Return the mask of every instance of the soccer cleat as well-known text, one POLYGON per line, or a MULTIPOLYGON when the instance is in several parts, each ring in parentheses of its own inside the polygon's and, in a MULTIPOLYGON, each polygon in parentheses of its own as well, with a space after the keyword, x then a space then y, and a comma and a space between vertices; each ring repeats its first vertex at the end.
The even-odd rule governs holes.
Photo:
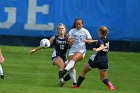
POLYGON ((80 88, 80 86, 74 85, 72 85, 71 88, 80 88))
POLYGON ((115 89, 113 85, 112 86, 111 82, 108 83, 108 88, 112 91, 116 90, 115 89))
POLYGON ((4 79, 4 75, 1 75, 1 77, 0 75, 1 79, 4 79))
POLYGON ((65 84, 65 82, 62 77, 61 80, 60 78, 57 85, 60 87, 63 87, 65 84))

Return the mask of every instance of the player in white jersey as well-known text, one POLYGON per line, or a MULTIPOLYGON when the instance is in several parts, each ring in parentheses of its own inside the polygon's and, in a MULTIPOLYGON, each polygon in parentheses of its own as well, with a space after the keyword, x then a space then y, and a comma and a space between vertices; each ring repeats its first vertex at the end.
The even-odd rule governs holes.
MULTIPOLYGON (((69 32, 67 38, 68 43, 72 46, 71 47, 69 53, 69 58, 68 60, 69 62, 65 68, 63 72, 63 74, 64 76, 67 72, 68 71, 72 69, 74 67, 75 63, 75 62, 80 61, 84 58, 86 51, 86 44, 85 44, 86 42, 89 43, 93 42, 92 38, 89 32, 89 31, 84 28, 83 27, 83 20, 81 19, 76 19, 74 23, 73 27, 69 32)), ((76 80, 76 72, 75 74, 75 82, 76 80)), ((76 83, 72 85, 72 87, 76 85, 76 83)))
POLYGON ((87 39, 92 39, 92 38, 89 32, 88 33, 88 29, 87 31, 86 29, 82 27, 79 31, 77 28, 75 28, 71 29, 68 35, 69 35, 69 37, 73 42, 73 43, 70 50, 69 55, 70 56, 75 54, 75 52, 79 52, 82 53, 83 57, 85 56, 86 48, 85 42, 82 42, 87 39))
POLYGON ((1 79, 4 79, 3 70, 1 65, 4 61, 4 58, 2 54, 1 49, 0 50, 0 75, 1 79))

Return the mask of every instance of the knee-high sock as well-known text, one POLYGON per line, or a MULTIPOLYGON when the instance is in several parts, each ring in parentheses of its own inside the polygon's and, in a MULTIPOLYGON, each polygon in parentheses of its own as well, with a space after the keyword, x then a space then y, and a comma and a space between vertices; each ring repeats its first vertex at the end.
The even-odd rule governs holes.
POLYGON ((75 61, 71 60, 70 61, 65 68, 67 71, 68 71, 74 67, 75 61))
POLYGON ((63 78, 63 71, 59 71, 58 75, 59 73, 59 79, 62 78, 63 78))
POLYGON ((78 83, 76 81, 76 71, 73 67, 73 69, 71 69, 69 73, 71 78, 73 82, 73 84, 74 84, 78 83))
POLYGON ((70 74, 69 76, 69 72, 64 78, 65 83, 66 82, 71 79, 70 74))
POLYGON ((0 65, 0 75, 3 75, 3 70, 1 64, 0 65))
POLYGON ((85 77, 79 76, 77 83, 77 86, 80 86, 83 81, 84 81, 85 77))

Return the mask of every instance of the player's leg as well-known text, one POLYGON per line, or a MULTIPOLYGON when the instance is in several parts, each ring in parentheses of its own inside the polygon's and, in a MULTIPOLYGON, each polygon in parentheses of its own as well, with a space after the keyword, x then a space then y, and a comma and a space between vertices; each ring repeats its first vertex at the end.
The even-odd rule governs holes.
POLYGON ((113 91, 115 89, 111 82, 110 81, 107 77, 107 70, 101 70, 100 68, 99 72, 100 70, 100 77, 103 83, 107 85, 110 90, 113 91))
POLYGON ((1 79, 4 79, 3 70, 1 64, 0 65, 0 75, 1 79))
POLYGON ((4 61, 4 57, 2 55, 0 50, 0 75, 1 79, 5 79, 4 78, 3 70, 1 65, 4 61))
POLYGON ((69 72, 69 74, 72 80, 73 84, 71 87, 76 86, 77 83, 76 78, 76 72, 75 68, 72 68, 69 72))
POLYGON ((86 63, 83 70, 79 76, 78 78, 77 85, 77 86, 72 87, 75 88, 79 88, 83 81, 84 81, 85 77, 85 76, 91 69, 90 70, 89 65, 90 64, 86 63))
POLYGON ((71 79, 72 79, 73 85, 76 85, 76 81, 77 83, 76 78, 76 72, 75 68, 72 69, 68 72, 70 73, 67 73, 64 77, 64 81, 66 82, 71 79))
POLYGON ((65 66, 64 74, 68 71, 74 67, 75 63, 75 62, 80 61, 83 59, 83 54, 80 52, 76 52, 75 54, 69 57, 69 61, 70 60, 66 67, 65 66))
POLYGON ((64 62, 63 62, 62 58, 58 57, 53 60, 53 64, 57 66, 59 70, 58 74, 59 76, 58 86, 59 85, 60 87, 64 86, 61 84, 64 84, 63 75, 63 70, 65 66, 64 62))
POLYGON ((4 61, 5 60, 2 54, 0 54, 0 63, 1 65, 4 61))

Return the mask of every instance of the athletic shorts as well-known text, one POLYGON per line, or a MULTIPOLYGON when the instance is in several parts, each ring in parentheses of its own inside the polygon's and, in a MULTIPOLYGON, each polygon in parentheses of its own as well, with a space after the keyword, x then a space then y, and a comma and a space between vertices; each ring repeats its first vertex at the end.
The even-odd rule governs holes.
POLYGON ((70 49, 72 50, 70 50, 68 55, 70 56, 76 54, 74 53, 78 52, 82 53, 84 59, 86 53, 86 49, 84 49, 77 51, 70 49))
POLYGON ((108 70, 108 59, 105 57, 95 57, 94 60, 90 59, 88 60, 89 68, 93 69, 91 68, 97 68, 103 70, 108 70))
POLYGON ((65 63, 67 61, 66 58, 66 57, 54 56, 56 57, 52 57, 52 62, 54 65, 54 60, 59 57, 62 58, 62 59, 65 63))

